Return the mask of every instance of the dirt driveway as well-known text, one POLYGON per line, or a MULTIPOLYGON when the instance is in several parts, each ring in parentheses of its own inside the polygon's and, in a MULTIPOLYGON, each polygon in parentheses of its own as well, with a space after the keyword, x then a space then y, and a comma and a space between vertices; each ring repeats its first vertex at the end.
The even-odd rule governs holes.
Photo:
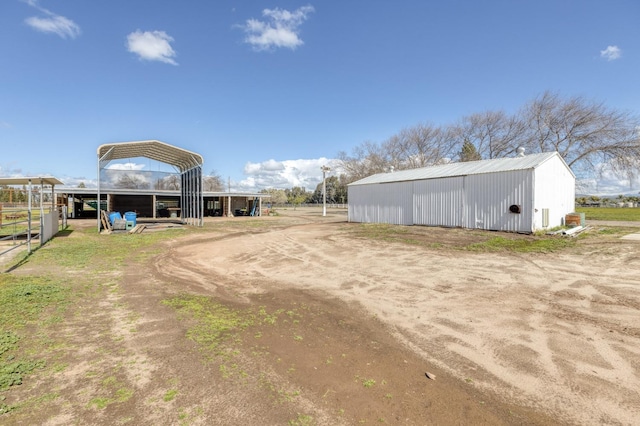
POLYGON ((360 306, 385 324, 400 341, 445 373, 474 388, 498 395, 508 401, 544 412, 561 421, 589 424, 634 424, 640 416, 640 242, 584 246, 569 253, 521 255, 423 249, 401 244, 388 244, 350 238, 348 223, 315 221, 272 232, 232 236, 221 242, 202 241, 180 246, 161 259, 162 269, 197 283, 205 290, 241 300, 259 294, 298 290, 341 300, 352 306, 360 306))
MULTIPOLYGON (((57 390, 58 401, 33 414, 20 413, 4 419, 20 424, 46 419, 46 424, 286 424, 290 425, 379 424, 636 424, 640 414, 640 242, 608 239, 605 243, 597 239, 554 254, 485 253, 441 247, 442 240, 468 242, 477 238, 475 231, 414 227, 409 230, 428 244, 418 245, 361 238, 343 212, 332 212, 324 219, 315 211, 281 211, 281 216, 259 219, 271 225, 212 233, 196 233, 167 242, 166 250, 143 265, 136 264, 126 269, 76 311, 60 332, 71 337, 77 350, 65 361, 74 367, 37 384, 57 390), (209 297, 231 310, 249 312, 261 321, 236 334, 228 352, 208 356, 195 345, 190 322, 162 302, 183 294, 209 297), (98 410, 91 402, 98 389, 112 386, 104 376, 130 390, 130 397, 98 410)), ((14 273, 30 274, 28 264, 14 273)))

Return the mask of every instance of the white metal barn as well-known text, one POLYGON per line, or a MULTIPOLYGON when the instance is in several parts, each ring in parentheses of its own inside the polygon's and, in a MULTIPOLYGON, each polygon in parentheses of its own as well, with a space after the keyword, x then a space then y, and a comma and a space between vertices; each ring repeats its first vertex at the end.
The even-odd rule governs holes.
POLYGON ((348 187, 348 216, 350 222, 456 227, 527 233, 563 225, 565 215, 575 210, 575 175, 557 152, 550 152, 516 157, 456 163, 373 175, 352 183, 348 187))

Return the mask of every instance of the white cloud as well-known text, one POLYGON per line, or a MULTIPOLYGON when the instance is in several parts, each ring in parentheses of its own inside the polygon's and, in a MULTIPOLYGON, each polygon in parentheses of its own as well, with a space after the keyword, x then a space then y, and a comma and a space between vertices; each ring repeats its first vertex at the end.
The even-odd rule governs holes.
POLYGON ((609 163, 601 163, 596 166, 597 177, 586 178, 577 180, 576 185, 576 194, 583 194, 605 196, 616 196, 621 194, 636 195, 640 189, 640 183, 637 177, 631 179, 620 176, 609 163))
POLYGON ((600 56, 608 61, 612 61, 620 58, 622 54, 622 53, 621 49, 617 46, 606 46, 608 47, 604 50, 600 51, 600 56))
POLYGON ((146 165, 142 164, 129 162, 127 163, 115 163, 109 164, 106 168, 106 169, 115 170, 135 170, 135 171, 144 169, 146 165))
POLYGON ((9 123, 5 121, 0 120, 0 128, 11 128, 11 127, 10 123, 9 123))
POLYGON ((80 183, 84 184, 86 188, 97 188, 97 178, 76 177, 66 176, 66 175, 59 178, 64 184, 63 187, 68 188, 72 188, 77 187, 80 183))
POLYGON ((280 9, 264 9, 262 13, 266 21, 262 21, 255 19, 248 19, 242 27, 247 34, 244 41, 249 44, 257 51, 268 50, 275 48, 288 48, 293 50, 305 43, 299 38, 300 27, 314 9, 310 4, 299 8, 292 12, 280 9))
POLYGON ((128 51, 137 54, 142 60, 159 61, 174 65, 179 65, 173 58, 177 55, 170 43, 175 40, 164 31, 147 31, 143 32, 138 30, 127 35, 127 47, 128 51))
POLYGON ((34 29, 41 32, 48 33, 53 33, 63 38, 76 38, 81 32, 80 27, 73 21, 63 16, 54 13, 40 6, 36 0, 27 0, 25 3, 41 12, 47 16, 41 17, 34 16, 26 19, 25 23, 34 29))
POLYGON ((0 165, 0 178, 17 178, 24 177, 24 175, 23 170, 19 168, 15 169, 10 165, 0 165))
POLYGON ((233 190, 238 191, 247 191, 252 192, 267 188, 285 189, 295 187, 303 187, 311 191, 315 190, 316 186, 322 181, 322 174, 321 167, 327 165, 331 167, 335 160, 324 158, 317 159, 304 159, 277 161, 272 159, 259 163, 247 163, 244 168, 244 174, 248 177, 237 183, 233 183, 233 190))

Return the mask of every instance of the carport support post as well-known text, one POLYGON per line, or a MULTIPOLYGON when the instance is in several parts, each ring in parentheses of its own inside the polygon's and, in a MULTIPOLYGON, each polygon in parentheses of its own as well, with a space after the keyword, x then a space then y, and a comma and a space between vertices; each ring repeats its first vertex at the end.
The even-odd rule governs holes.
POLYGON ((31 254, 31 236, 32 230, 31 226, 32 218, 32 182, 29 178, 28 185, 28 214, 27 237, 27 243, 28 253, 31 254))
MULTIPOLYGON (((100 158, 98 159, 97 176, 97 198, 96 202, 97 220, 97 230, 99 234, 101 230, 101 212, 100 199, 101 195, 100 190, 100 181, 101 167, 101 163, 102 159, 100 158)), ((75 209, 75 204, 74 206, 74 211, 75 209)))
POLYGON ((156 194, 153 194, 152 197, 153 212, 152 217, 154 219, 156 219, 157 211, 157 198, 156 194))
POLYGON ((331 170, 331 168, 325 165, 321 167, 321 169, 323 173, 323 185, 322 189, 323 195, 323 212, 322 216, 326 216, 326 173, 330 171, 331 170))
POLYGON ((39 190, 40 198, 40 206, 39 204, 40 211, 40 216, 39 220, 40 224, 39 238, 40 246, 42 246, 43 242, 43 237, 42 233, 44 228, 44 209, 43 202, 44 188, 43 181, 41 178, 40 183, 40 192, 39 190))

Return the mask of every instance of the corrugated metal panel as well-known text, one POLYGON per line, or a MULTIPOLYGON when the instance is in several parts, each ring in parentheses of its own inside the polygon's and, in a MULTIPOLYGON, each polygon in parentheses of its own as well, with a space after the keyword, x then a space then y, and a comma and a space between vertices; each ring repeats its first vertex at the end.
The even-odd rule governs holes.
POLYGON ((572 173, 557 152, 546 152, 548 153, 533 154, 522 157, 493 159, 468 162, 454 163, 410 170, 403 170, 390 173, 384 173, 373 175, 350 184, 351 186, 375 183, 382 183, 419 180, 471 175, 530 169, 538 167, 553 157, 557 157, 568 171, 572 173))
POLYGON ((433 179, 413 182, 414 194, 413 193, 414 224, 419 225, 454 227, 463 227, 463 216, 464 194, 463 187, 464 177, 453 177, 451 178, 433 179))
POLYGON ((145 141, 139 141, 111 143, 100 145, 97 150, 98 158, 101 163, 105 163, 103 167, 111 160, 143 157, 148 158, 168 164, 179 168, 180 172, 184 172, 192 168, 203 165, 203 160, 202 155, 173 146, 157 140, 147 140, 145 141))
POLYGON ((536 211, 534 217, 535 228, 545 228, 543 214, 543 209, 548 209, 548 227, 551 228, 563 225, 563 220, 566 214, 575 211, 575 182, 572 175, 563 166, 560 162, 551 161, 544 164, 539 168, 535 170, 535 207, 536 211))
POLYGON ((497 173, 469 176, 465 177, 464 185, 465 197, 465 216, 466 220, 465 227, 492 230, 516 232, 533 232, 533 183, 534 175, 533 170, 519 170, 502 173, 497 173), (511 205, 520 206, 521 213, 512 213, 509 209, 511 205))
POLYGON ((384 223, 402 225, 413 225, 413 217, 412 201, 413 187, 412 183, 387 183, 389 184, 370 185, 366 185, 348 188, 349 209, 348 214, 349 222, 378 223, 384 223))

